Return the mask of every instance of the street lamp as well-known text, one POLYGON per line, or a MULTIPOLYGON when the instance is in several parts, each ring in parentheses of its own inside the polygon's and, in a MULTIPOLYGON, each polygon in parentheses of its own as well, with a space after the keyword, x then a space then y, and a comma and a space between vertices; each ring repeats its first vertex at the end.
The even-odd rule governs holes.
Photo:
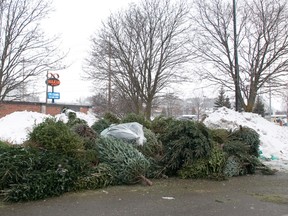
POLYGON ((237 37, 236 20, 236 4, 235 0, 233 0, 233 17, 234 35, 234 51, 235 69, 235 107, 236 111, 240 111, 239 96, 239 68, 238 59, 237 42, 237 37))

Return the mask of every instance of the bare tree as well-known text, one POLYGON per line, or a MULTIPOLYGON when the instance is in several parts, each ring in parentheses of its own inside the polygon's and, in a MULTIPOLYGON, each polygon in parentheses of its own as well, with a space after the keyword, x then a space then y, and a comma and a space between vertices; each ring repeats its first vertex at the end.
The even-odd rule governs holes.
POLYGON ((115 90, 111 91, 112 100, 111 100, 109 104, 108 100, 108 96, 106 91, 98 92, 98 93, 90 98, 90 100, 94 107, 94 112, 98 114, 96 115, 102 116, 106 113, 109 112, 113 113, 119 117, 122 117, 129 113, 135 113, 135 109, 132 102, 130 100, 126 95, 121 93, 122 92, 114 91, 115 90))
MULTIPOLYGON (((263 93, 268 90, 268 82, 273 83, 274 90, 280 89, 287 82, 288 68, 288 20, 287 2, 283 0, 246 0, 237 2, 237 47, 239 55, 239 82, 240 94, 239 96, 240 104, 245 111, 251 112, 254 106, 257 94, 259 90, 263 93)), ((193 40, 193 45, 197 50, 199 62, 206 66, 201 68, 202 78, 217 84, 222 85, 233 91, 236 89, 237 85, 235 73, 233 46, 234 39, 233 32, 233 18, 232 1, 214 0, 195 0, 195 12, 192 18, 195 24, 195 31, 197 40, 193 40), (207 63, 211 65, 211 67, 207 67, 207 63)))
POLYGON ((50 3, 45 0, 2 0, 0 3, 0 102, 4 100, 12 100, 17 98, 17 89, 22 88, 33 79, 34 79, 45 71, 51 69, 55 70, 60 67, 61 60, 64 56, 59 55, 57 48, 54 44, 57 38, 55 37, 49 39, 45 38, 45 34, 41 31, 39 23, 46 17, 51 10, 50 3))
POLYGON ((187 48, 187 38, 189 27, 187 20, 189 9, 187 5, 184 1, 177 1, 173 3, 169 0, 144 0, 138 4, 131 4, 127 10, 112 14, 103 25, 102 29, 98 33, 92 40, 92 50, 90 59, 87 60, 87 66, 86 71, 89 78, 101 82, 109 80, 117 91, 120 91, 132 101, 136 113, 145 113, 146 118, 150 118, 153 101, 158 93, 171 82, 177 81, 183 74, 182 65, 187 62, 190 52, 187 48))
POLYGON ((197 121, 200 121, 205 114, 206 114, 207 106, 207 100, 205 96, 201 95, 191 99, 192 101, 193 107, 196 112, 197 117, 197 121))
POLYGON ((167 93, 162 96, 161 104, 164 109, 165 113, 165 116, 172 117, 172 116, 176 117, 181 115, 182 113, 183 100, 182 100, 177 96, 173 93, 167 93))

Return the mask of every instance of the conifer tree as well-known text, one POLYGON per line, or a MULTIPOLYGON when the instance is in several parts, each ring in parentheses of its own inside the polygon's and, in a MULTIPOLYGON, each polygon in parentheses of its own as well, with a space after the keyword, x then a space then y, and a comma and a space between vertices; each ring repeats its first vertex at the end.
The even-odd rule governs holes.
POLYGON ((253 113, 257 113, 263 117, 264 117, 265 113, 265 106, 261 98, 258 96, 256 100, 256 101, 255 105, 253 109, 253 113))
POLYGON ((106 138, 102 138, 97 141, 97 150, 100 162, 109 165, 114 173, 114 184, 131 184, 143 181, 149 185, 153 185, 149 180, 145 178, 145 175, 149 169, 150 163, 141 152, 140 152, 130 144, 127 143, 122 140, 116 139, 106 138))
POLYGON ((231 107, 231 105, 230 100, 228 96, 226 96, 225 102, 224 106, 230 109, 231 107))
POLYGON ((225 99, 225 92, 223 86, 222 86, 219 92, 219 94, 214 104, 215 109, 216 108, 223 107, 231 108, 231 104, 229 99, 227 96, 225 99))

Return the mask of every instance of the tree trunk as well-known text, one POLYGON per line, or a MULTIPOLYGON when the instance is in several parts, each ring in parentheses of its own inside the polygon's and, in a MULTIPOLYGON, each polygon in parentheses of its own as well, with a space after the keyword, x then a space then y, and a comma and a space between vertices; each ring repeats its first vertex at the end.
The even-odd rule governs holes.
POLYGON ((145 115, 146 119, 150 120, 152 112, 152 100, 149 99, 149 101, 147 101, 145 111, 145 115))
POLYGON ((243 107, 245 112, 252 112, 253 110, 256 99, 257 92, 255 91, 257 90, 251 89, 250 91, 249 98, 248 98, 246 106, 243 107))

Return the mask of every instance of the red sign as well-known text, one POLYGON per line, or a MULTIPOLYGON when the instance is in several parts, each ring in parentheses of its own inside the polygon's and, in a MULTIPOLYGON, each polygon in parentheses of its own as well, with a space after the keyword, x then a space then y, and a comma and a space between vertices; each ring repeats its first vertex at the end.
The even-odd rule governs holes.
POLYGON ((60 85, 60 80, 59 80, 55 78, 49 78, 46 80, 46 84, 52 86, 56 86, 60 85))
POLYGON ((46 84, 54 87, 55 86, 61 85, 60 84, 59 75, 56 73, 52 74, 54 73, 50 73, 48 74, 49 78, 47 78, 46 83, 46 84))

